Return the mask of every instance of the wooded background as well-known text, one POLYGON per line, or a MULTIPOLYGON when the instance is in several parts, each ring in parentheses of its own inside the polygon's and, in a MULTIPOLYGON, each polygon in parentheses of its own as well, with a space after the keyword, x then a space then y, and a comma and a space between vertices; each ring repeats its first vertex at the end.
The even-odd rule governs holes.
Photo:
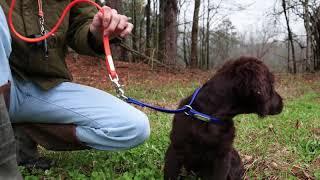
POLYGON ((274 0, 274 7, 268 14, 261 25, 257 25, 252 31, 244 32, 238 31, 232 23, 228 16, 228 11, 232 12, 237 11, 245 11, 248 5, 243 5, 230 2, 234 8, 226 8, 227 1, 219 0, 134 0, 127 1, 119 0, 108 0, 107 4, 116 9, 121 13, 131 17, 131 22, 135 25, 132 35, 121 43, 113 47, 113 54, 120 60, 134 62, 139 62, 143 61, 152 65, 158 65, 177 68, 191 68, 212 69, 229 59, 241 55, 252 55, 261 59, 271 67, 274 71, 294 73, 303 72, 315 72, 320 70, 320 0, 274 0), (293 30, 297 21, 303 22, 305 30, 302 34, 295 34, 293 30))

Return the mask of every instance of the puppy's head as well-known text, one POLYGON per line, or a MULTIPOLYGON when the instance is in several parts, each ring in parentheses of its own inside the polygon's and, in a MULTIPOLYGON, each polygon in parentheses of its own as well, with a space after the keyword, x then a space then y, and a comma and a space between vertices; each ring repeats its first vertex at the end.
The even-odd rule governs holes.
POLYGON ((263 62, 254 57, 249 57, 243 56, 233 61, 230 61, 223 65, 223 67, 217 71, 217 74, 210 80, 205 84, 210 86, 210 83, 214 83, 214 87, 219 89, 220 94, 224 94, 225 98, 232 99, 232 104, 238 109, 238 113, 255 113, 262 117, 268 115, 273 115, 278 114, 282 111, 283 105, 282 98, 276 91, 274 87, 274 76, 263 62))

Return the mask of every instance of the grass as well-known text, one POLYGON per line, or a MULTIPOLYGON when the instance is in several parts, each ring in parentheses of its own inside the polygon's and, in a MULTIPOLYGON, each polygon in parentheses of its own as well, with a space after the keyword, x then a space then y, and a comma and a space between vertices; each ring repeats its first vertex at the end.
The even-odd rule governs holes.
MULTIPOLYGON (((240 152, 247 170, 246 175, 249 179, 320 179, 320 83, 316 81, 310 82, 301 76, 296 78, 281 76, 279 82, 278 89, 285 98, 285 107, 282 114, 261 119, 254 115, 243 115, 236 117, 237 135, 235 146, 240 152)), ((129 151, 117 152, 107 152, 91 150, 72 152, 51 152, 42 149, 41 153, 45 156, 55 160, 57 165, 49 170, 44 171, 35 169, 30 172, 20 167, 26 180, 49 179, 91 179, 95 180, 112 179, 123 180, 158 179, 162 179, 162 171, 164 163, 164 155, 169 142, 169 134, 171 127, 171 123, 172 115, 165 114, 143 109, 148 115, 151 123, 152 131, 150 139, 142 145, 129 151)), ((192 92, 200 84, 196 79, 188 83, 167 83, 161 86, 137 85, 131 84, 127 92, 128 95, 155 104, 175 108, 179 100, 192 92)))

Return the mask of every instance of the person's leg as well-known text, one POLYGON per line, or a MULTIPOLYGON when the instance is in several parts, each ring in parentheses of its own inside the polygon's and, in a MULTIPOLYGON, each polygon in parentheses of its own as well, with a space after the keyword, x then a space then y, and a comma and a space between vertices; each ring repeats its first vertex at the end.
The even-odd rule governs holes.
MULTIPOLYGON (((7 25, 6 18, 1 8, 0 9, 0 86, 2 86, 3 91, 3 95, 7 106, 9 111, 13 114, 17 109, 19 103, 20 95, 19 95, 14 82, 12 76, 9 63, 9 58, 11 51, 11 40, 9 30, 7 25)), ((14 128, 14 136, 16 140, 16 144, 14 148, 16 147, 17 159, 19 164, 21 165, 21 159, 30 159, 31 156, 33 160, 37 158, 34 158, 39 156, 37 150, 37 144, 30 139, 20 128, 14 128)), ((42 161, 36 162, 36 166, 41 167, 47 167, 51 162, 43 160, 42 161)), ((34 163, 30 165, 30 166, 34 166, 34 163)), ((11 124, 10 127, 11 129, 11 124)))
POLYGON ((11 125, 7 111, 6 106, 3 95, 4 94, 0 93, 0 143, 1 141, 0 150, 0 179, 22 179, 22 178, 19 171, 18 172, 18 167, 16 159, 15 142, 15 141, 11 125))
POLYGON ((21 83, 16 80, 16 85, 23 95, 23 99, 16 113, 12 114, 12 121, 16 123, 23 123, 27 122, 36 123, 59 124, 74 124, 76 127, 74 136, 83 144, 92 148, 103 150, 119 150, 132 148, 142 143, 149 136, 150 130, 148 119, 145 114, 117 98, 103 91, 90 87, 68 82, 63 83, 49 91, 43 91, 31 83, 21 83))
POLYGON ((8 61, 11 51, 11 40, 9 30, 6 21, 6 20, 0 5, 0 84, 1 86, 6 84, 12 79, 11 77, 11 73, 9 65, 9 59, 8 61))
POLYGON ((15 180, 18 179, 22 179, 18 168, 16 160, 15 143, 11 125, 8 114, 7 109, 9 105, 10 84, 8 84, 8 80, 10 80, 11 75, 9 66, 8 61, 9 55, 11 51, 11 43, 10 36, 6 22, 6 19, 0 6, 0 143, 1 141, 0 148, 0 179, 11 179, 15 180))

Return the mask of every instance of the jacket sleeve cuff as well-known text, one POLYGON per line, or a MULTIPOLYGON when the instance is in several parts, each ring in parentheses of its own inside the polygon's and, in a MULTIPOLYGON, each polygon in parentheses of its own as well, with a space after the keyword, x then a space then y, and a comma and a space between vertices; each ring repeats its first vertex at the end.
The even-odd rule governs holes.
POLYGON ((89 46, 95 53, 100 54, 98 55, 104 54, 104 47, 102 39, 99 39, 95 38, 93 34, 89 31, 88 30, 87 37, 87 42, 89 46))
MULTIPOLYGON (((89 27, 88 25, 87 28, 83 28, 80 33, 83 34, 87 34, 87 36, 83 36, 80 39, 79 45, 81 46, 80 49, 83 49, 82 54, 85 54, 93 56, 98 56, 100 57, 104 55, 104 47, 102 39, 98 39, 94 37, 94 35, 90 32, 89 27)), ((116 37, 112 37, 110 40, 110 44, 119 44, 122 42, 122 38, 116 37)))
POLYGON ((79 36, 78 42, 76 43, 79 49, 81 54, 84 54, 92 56, 99 56, 103 55, 104 51, 103 48, 103 44, 102 40, 98 40, 95 38, 94 38, 89 29, 89 24, 91 23, 87 23, 80 31, 79 34, 83 34, 85 36, 79 36))
MULTIPOLYGON (((104 50, 104 45, 102 39, 96 39, 93 34, 89 31, 88 34, 88 43, 92 50, 93 49, 97 54, 101 54, 100 55, 105 53, 104 50)), ((124 40, 122 38, 118 37, 111 37, 109 41, 111 41, 108 43, 118 45, 124 40)))

